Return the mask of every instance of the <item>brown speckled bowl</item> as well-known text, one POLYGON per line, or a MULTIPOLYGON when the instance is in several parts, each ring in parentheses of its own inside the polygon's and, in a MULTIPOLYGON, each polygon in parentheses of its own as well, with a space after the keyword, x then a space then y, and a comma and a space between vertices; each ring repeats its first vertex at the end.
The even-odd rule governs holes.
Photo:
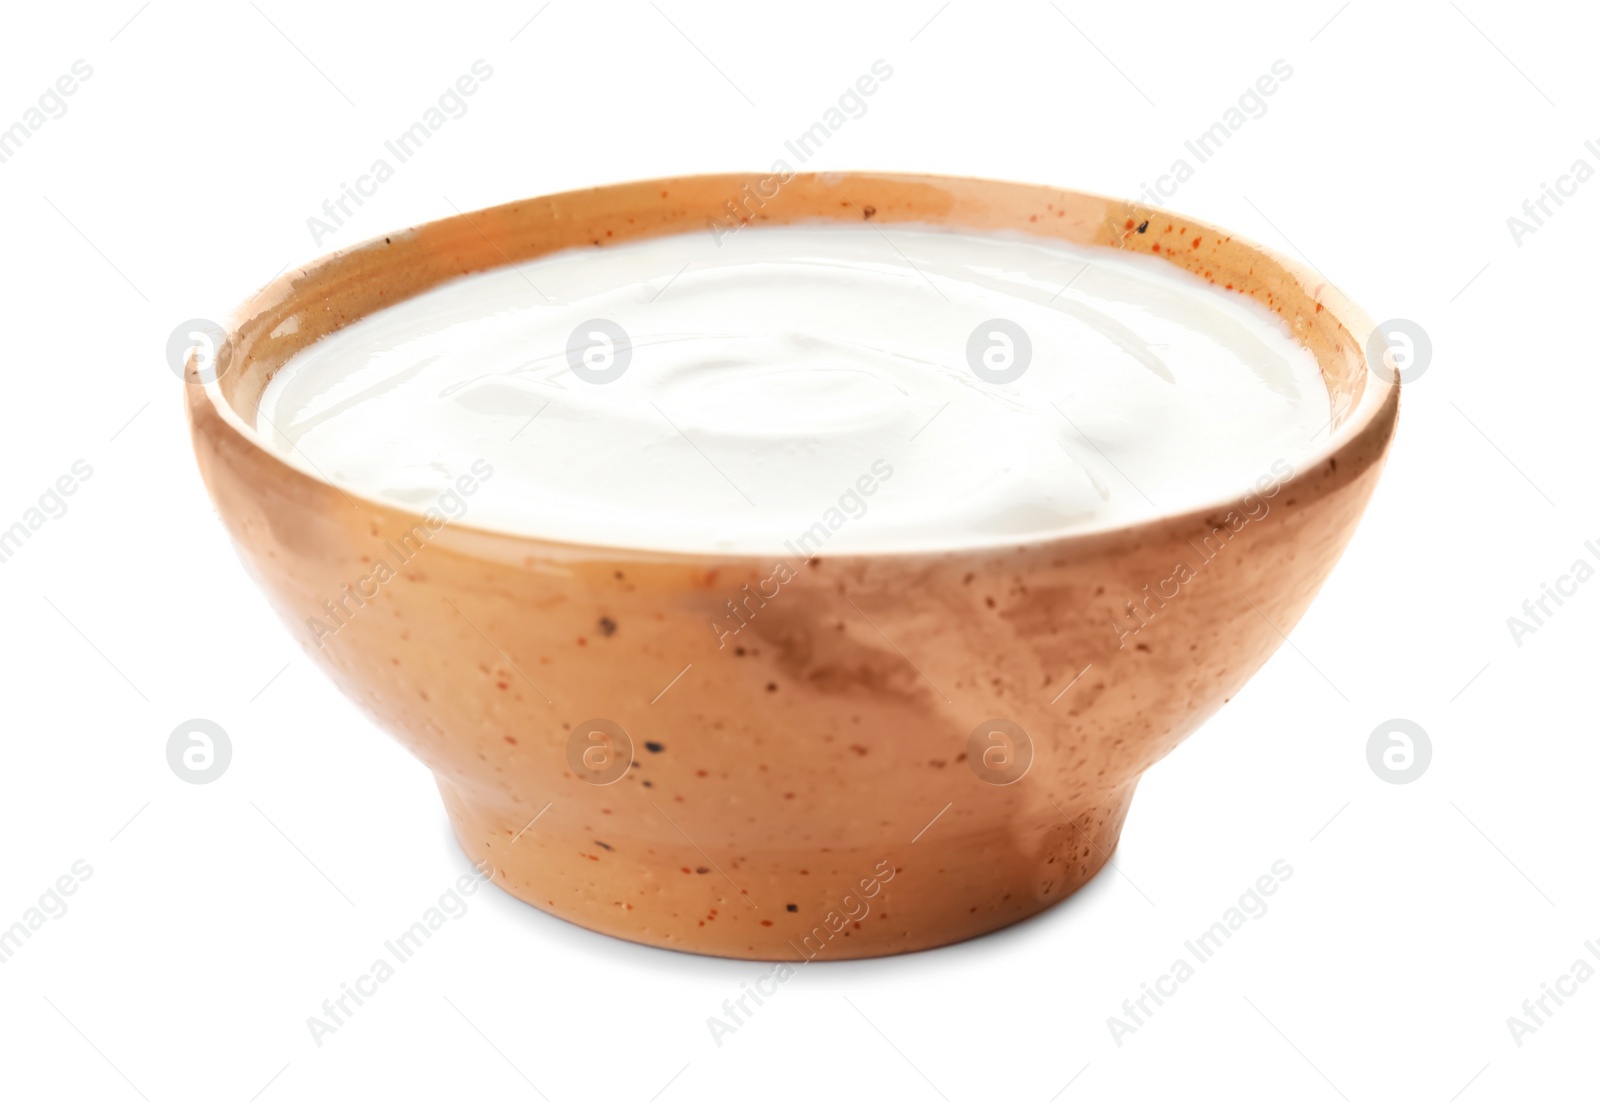
POLYGON ((506 890, 543 910, 600 932, 667 948, 762 960, 867 957, 938 946, 1003 927, 1064 899, 1100 870, 1114 848, 1138 778, 1240 688, 1295 625, 1338 558, 1372 492, 1397 419, 1398 387, 1368 370, 1363 348, 1373 325, 1342 296, 1287 259, 1190 219, 1056 188, 934 176, 799 175, 768 197, 761 177, 709 176, 634 183, 521 201, 374 239, 282 277, 243 306, 231 324, 232 358, 220 379, 202 383, 190 364, 187 407, 202 475, 245 564, 304 647, 351 698, 402 740, 434 772, 461 845, 506 890), (725 619, 728 600, 772 577, 782 557, 702 556, 583 547, 437 522, 333 487, 304 459, 273 454, 251 427, 264 384, 288 357, 333 329, 452 278, 563 248, 703 229, 736 197, 757 194, 749 213, 763 223, 826 219, 1013 229, 1154 255, 1253 297, 1281 315, 1319 360, 1337 411, 1330 433, 1231 501, 1157 520, 1028 544, 967 551, 843 555, 789 564, 782 600, 763 607, 728 648, 707 627, 725 619), (398 574, 369 597, 364 583, 381 561, 398 574), (336 599, 342 624, 331 636, 318 630, 336 599))

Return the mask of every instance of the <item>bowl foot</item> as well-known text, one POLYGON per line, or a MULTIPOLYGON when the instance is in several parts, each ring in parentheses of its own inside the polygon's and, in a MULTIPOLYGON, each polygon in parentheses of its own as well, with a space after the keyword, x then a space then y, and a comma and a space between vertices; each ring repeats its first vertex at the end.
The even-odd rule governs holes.
MULTIPOLYGON (((1001 831, 967 832, 961 802, 953 802, 911 842, 906 835, 869 847, 789 847, 739 840, 724 848, 704 834, 692 842, 661 812, 649 835, 622 831, 624 820, 608 823, 591 804, 510 809, 441 777, 438 782, 458 840, 471 861, 492 866, 492 878, 502 889, 548 913, 599 933, 662 948, 740 959, 780 962, 876 957, 942 946, 1004 928, 1057 904, 1095 876, 1114 851, 1134 788, 1131 784, 1098 805, 1062 812, 1053 801, 1007 795, 1019 808, 1001 831)), ((994 801, 992 790, 968 805, 972 824, 996 824, 979 801, 994 801)))

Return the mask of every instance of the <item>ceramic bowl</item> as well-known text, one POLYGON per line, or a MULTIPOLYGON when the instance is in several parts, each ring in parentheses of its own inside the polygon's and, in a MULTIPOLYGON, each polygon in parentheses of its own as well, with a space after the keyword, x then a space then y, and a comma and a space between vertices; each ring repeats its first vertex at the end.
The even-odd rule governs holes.
POLYGON ((721 175, 630 183, 515 202, 380 237, 286 274, 238 309, 221 375, 203 380, 195 362, 185 378, 193 440, 204 481, 244 564, 302 646, 352 700, 406 745, 434 773, 461 847, 507 891, 540 909, 595 931, 664 948, 767 961, 878 956, 947 944, 1007 926, 1064 900, 1108 863, 1140 776, 1237 692, 1297 623, 1345 547, 1373 490, 1397 420, 1394 374, 1368 370, 1369 319, 1310 270, 1194 219, 1058 188, 968 179, 852 173, 771 178, 721 175), (1276 311, 1319 362, 1331 395, 1329 431, 1234 495, 1180 515, 1000 547, 819 557, 702 555, 584 546, 497 532, 395 508, 330 484, 307 457, 270 451, 252 427, 263 386, 292 354, 339 327, 455 277, 562 249, 727 226, 732 212, 747 221, 858 220, 1020 231, 1159 257, 1276 311), (752 612, 734 642, 713 632, 734 600, 752 612))

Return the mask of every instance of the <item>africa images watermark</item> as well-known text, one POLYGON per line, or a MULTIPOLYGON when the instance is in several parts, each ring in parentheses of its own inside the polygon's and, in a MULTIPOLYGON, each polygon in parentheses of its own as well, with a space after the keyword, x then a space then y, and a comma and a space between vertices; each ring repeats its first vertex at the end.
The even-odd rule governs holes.
POLYGON ((1138 995, 1123 1002, 1119 1015, 1108 1016, 1106 1023, 1114 1042, 1120 1049, 1124 1039, 1146 1025, 1157 1010, 1178 993, 1178 987, 1195 976, 1198 966, 1214 958, 1227 942, 1251 920, 1258 920, 1266 915, 1268 908, 1265 898, 1273 895, 1294 875, 1294 868, 1282 858, 1272 861, 1268 874, 1264 873, 1238 897, 1236 905, 1228 907, 1219 918, 1195 938, 1184 942, 1185 955, 1177 957, 1166 972, 1157 977, 1153 986, 1141 982, 1138 995))
POLYGON ((88 462, 80 458, 72 462, 67 471, 63 473, 38 496, 34 505, 25 509, 17 521, 0 531, 0 564, 12 559, 24 544, 49 521, 61 519, 69 510, 66 499, 76 493, 81 484, 93 476, 94 470, 88 462))
POLYGON ((1131 621, 1126 625, 1115 618, 1110 619, 1120 648, 1125 648, 1129 639, 1148 627, 1165 608, 1167 602, 1178 598, 1184 587, 1198 577, 1200 571, 1226 548, 1230 540, 1252 522, 1258 523, 1267 517, 1271 509, 1268 502, 1296 472, 1293 465, 1282 457, 1272 463, 1269 474, 1264 474, 1255 481, 1255 493, 1245 495, 1237 509, 1229 510, 1218 519, 1208 515, 1207 523, 1211 528, 1210 533, 1200 538, 1200 544, 1188 543, 1199 556, 1196 568, 1186 561, 1177 562, 1167 577, 1144 586, 1140 603, 1128 599, 1123 604, 1131 621))
POLYGON ((378 993, 379 986, 396 976, 396 967, 412 959, 430 939, 448 923, 463 917, 469 908, 465 899, 476 893, 481 884, 491 878, 493 869, 486 859, 475 864, 476 873, 462 875, 421 914, 420 918, 393 939, 385 941, 383 947, 388 955, 375 958, 367 972, 357 976, 353 985, 340 982, 338 996, 323 1001, 320 1016, 312 1015, 305 1020, 315 1046, 322 1047, 325 1038, 347 1024, 357 1010, 378 993))
POLYGON ((75 894, 82 883, 88 881, 94 874, 94 868, 84 859, 76 859, 70 866, 69 870, 61 875, 38 896, 36 904, 25 909, 19 919, 0 932, 0 963, 6 963, 15 956, 26 942, 48 922, 62 918, 69 911, 65 898, 75 894))
MULTIPOLYGON (((868 472, 864 473, 839 496, 835 504, 824 511, 819 519, 795 538, 784 542, 784 547, 804 564, 815 558, 827 542, 848 523, 864 516, 869 508, 868 499, 895 474, 892 465, 882 458, 872 461, 868 472)), ((710 624, 721 648, 726 648, 729 639, 737 636, 798 572, 787 560, 776 561, 769 575, 758 581, 754 589, 747 582, 738 597, 727 601, 725 620, 713 620, 710 624)))
POLYGON ((307 218, 306 223, 316 245, 337 231, 353 214, 350 204, 359 208, 395 175, 396 167, 408 161, 451 120, 460 120, 470 108, 467 102, 494 73, 492 66, 483 59, 478 59, 454 83, 446 88, 418 119, 394 138, 384 142, 385 153, 374 160, 366 173, 359 175, 352 186, 341 182, 339 194, 322 203, 322 217, 314 215, 307 218))
MULTIPOLYGON (((819 119, 793 139, 784 141, 785 150, 803 165, 849 122, 863 117, 869 109, 868 100, 895 74, 892 66, 882 58, 872 61, 867 73, 862 74, 838 96, 835 106, 829 106, 819 119)), ((738 195, 725 203, 723 217, 708 219, 707 224, 718 246, 749 223, 755 216, 796 174, 796 170, 784 156, 773 162, 768 176, 746 183, 738 195)))
MULTIPOLYGON (((1558 609, 1564 605, 1564 600, 1575 596, 1579 586, 1594 578, 1597 571, 1587 558, 1581 557, 1572 563, 1568 572, 1556 577, 1554 587, 1541 581, 1537 597, 1525 600, 1521 609, 1521 616, 1513 615, 1506 619, 1507 627, 1517 648, 1522 648, 1524 638, 1537 632, 1555 612, 1551 605, 1558 609)), ((1600 562, 1600 545, 1592 540, 1585 542, 1584 550, 1600 562)))
POLYGON ((369 601, 376 598, 384 586, 399 575, 399 570, 418 555, 431 539, 451 521, 458 521, 466 514, 471 496, 493 476, 494 469, 486 460, 477 459, 470 466, 471 475, 461 475, 451 488, 442 493, 433 506, 422 513, 421 521, 396 539, 383 542, 389 557, 374 562, 370 571, 353 585, 343 584, 339 597, 323 601, 322 610, 327 620, 314 615, 306 617, 306 626, 320 648, 325 646, 326 639, 345 627, 369 601))
MULTIPOLYGON (((1538 1032, 1565 1004, 1565 999, 1576 996, 1579 986, 1596 977, 1596 967, 1586 958, 1580 956, 1572 963, 1567 972, 1557 977, 1554 986, 1541 982, 1539 995, 1522 1003, 1520 1015, 1509 1016, 1506 1022, 1513 1041, 1519 1049, 1524 1046, 1525 1038, 1538 1032)), ((1584 950, 1600 962, 1600 940, 1589 940, 1584 943, 1584 950)))
POLYGON ((81 83, 86 82, 94 75, 94 68, 82 58, 71 62, 68 72, 63 74, 40 94, 35 105, 25 109, 18 120, 0 131, 0 165, 14 158, 26 142, 49 122, 63 117, 68 111, 67 99, 79 90, 81 83))
MULTIPOLYGON (((1539 193, 1533 198, 1524 200, 1521 210, 1522 218, 1516 215, 1508 216, 1506 224, 1516 246, 1521 249, 1526 238, 1535 234, 1555 213, 1551 205, 1558 209, 1563 206, 1565 199, 1574 197, 1579 187, 1593 178, 1597 172, 1587 159, 1579 157, 1572 164, 1567 172, 1557 176, 1554 185, 1541 182, 1539 193)), ((1600 159, 1600 145, 1593 139, 1585 141, 1585 150, 1596 159, 1600 159)))
MULTIPOLYGON (((1292 65, 1281 58, 1271 63, 1268 72, 1262 74, 1238 96, 1235 106, 1228 107, 1218 120, 1192 140, 1184 141, 1184 149, 1195 158, 1195 164, 1204 164, 1212 158, 1251 121, 1264 117, 1270 109, 1267 100, 1279 91, 1282 83, 1287 81, 1295 74, 1292 65)), ((1195 174, 1195 166, 1185 156, 1174 160, 1167 173, 1158 176, 1153 184, 1142 183, 1138 201, 1152 207, 1164 206, 1195 174)))
POLYGON ((170 734, 165 749, 167 762, 174 775, 181 780, 190 784, 201 785, 217 781, 227 770, 232 760, 232 742, 223 727, 215 721, 203 718, 194 718, 179 724, 170 734))
MULTIPOLYGON (((792 979, 801 967, 815 960, 839 937, 870 914, 869 900, 876 897, 898 872, 886 858, 876 864, 870 876, 858 879, 859 894, 853 891, 843 894, 838 909, 830 909, 823 918, 801 937, 799 946, 791 938, 788 942, 803 962, 797 964, 779 963, 752 983, 743 984, 741 993, 737 998, 725 1000, 722 1006, 722 1016, 712 1015, 705 1021, 715 1044, 720 1048, 725 1037, 734 1033, 755 1015, 748 1003, 753 1001, 757 1009, 764 1004, 763 998, 775 995, 780 984, 792 979)), ((797 912, 797 907, 791 903, 787 908, 789 912, 797 912)))

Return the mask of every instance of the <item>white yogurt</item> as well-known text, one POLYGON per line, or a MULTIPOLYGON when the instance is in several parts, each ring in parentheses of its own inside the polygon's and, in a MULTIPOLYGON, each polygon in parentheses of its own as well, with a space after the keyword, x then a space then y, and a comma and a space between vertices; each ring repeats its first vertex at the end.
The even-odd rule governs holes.
POLYGON ((357 494, 414 509, 434 508, 479 461, 460 519, 464 524, 581 543, 695 552, 830 554, 1010 543, 1156 516, 1241 494, 1305 453, 1329 420, 1329 395, 1314 359, 1269 310, 1154 258, 1028 236, 861 223, 748 228, 719 242, 708 232, 564 252, 459 279, 352 324, 304 349, 274 376, 263 395, 257 429, 283 455, 357 494))

